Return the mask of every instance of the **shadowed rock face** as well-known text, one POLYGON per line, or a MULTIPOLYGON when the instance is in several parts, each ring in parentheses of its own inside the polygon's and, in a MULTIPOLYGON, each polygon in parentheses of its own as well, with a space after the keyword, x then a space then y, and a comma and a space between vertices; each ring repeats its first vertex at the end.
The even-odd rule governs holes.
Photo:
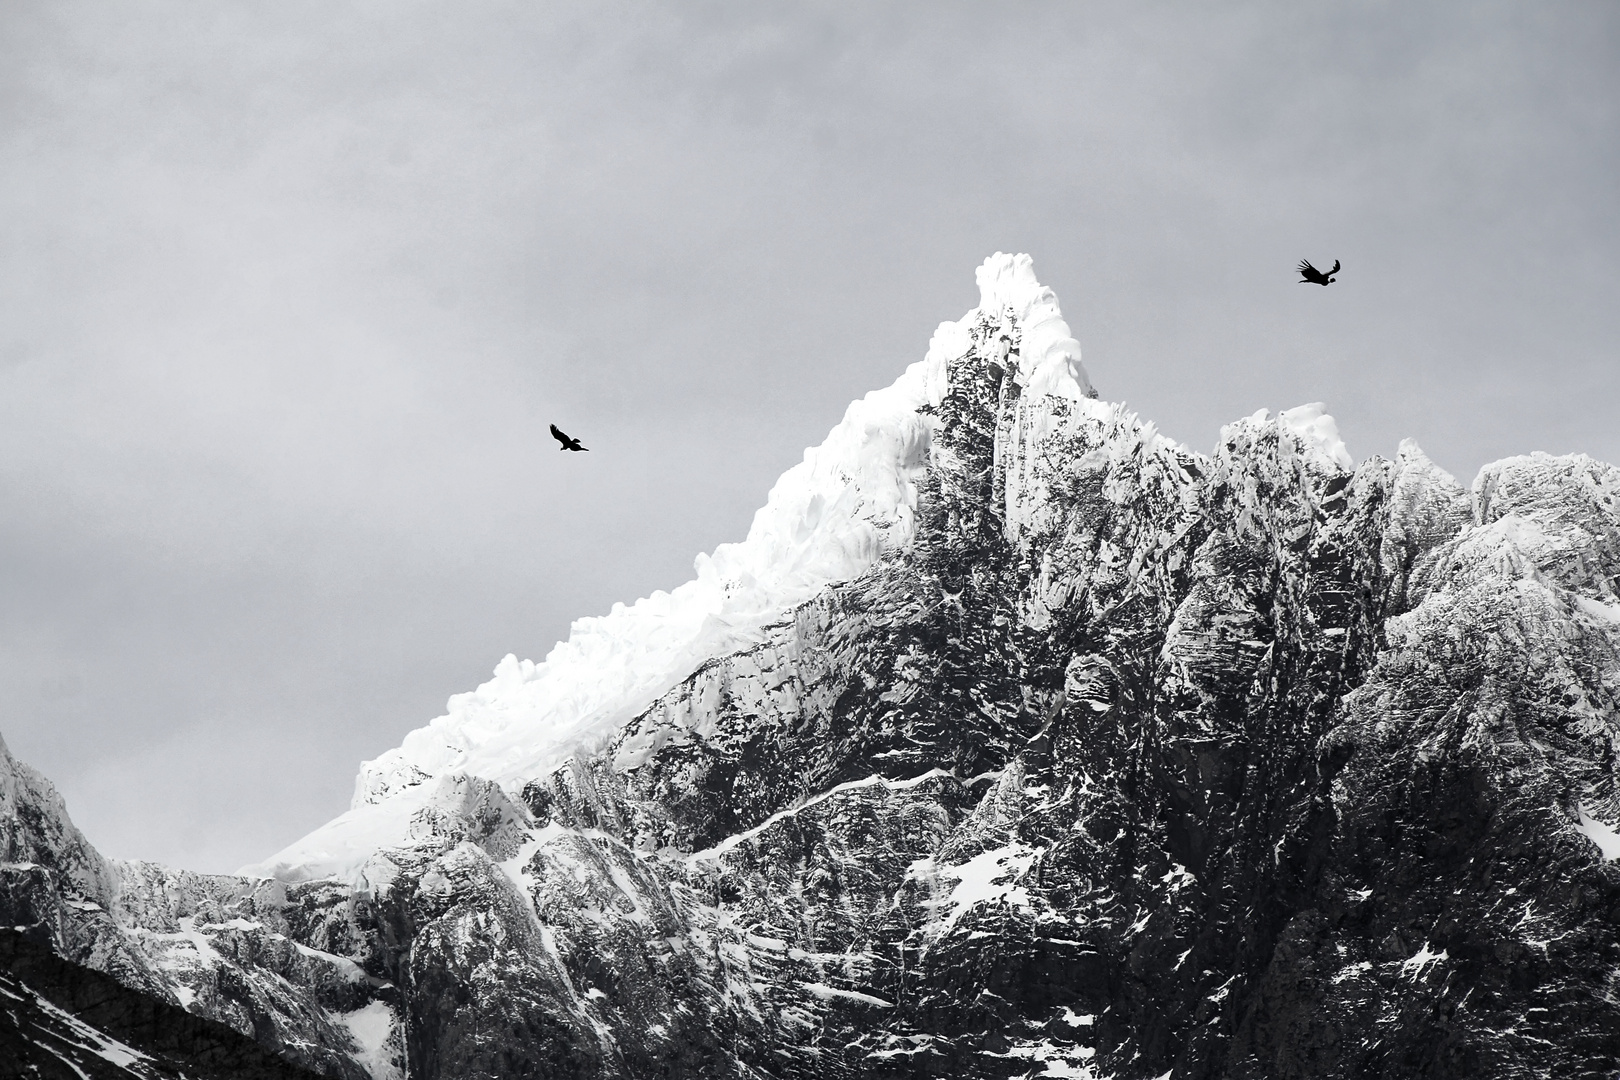
POLYGON ((1469 494, 1412 447, 1353 469, 1298 416, 1231 424, 1209 458, 1170 444, 1118 406, 1024 390, 1017 319, 995 312, 981 316, 936 408, 911 545, 800 606, 748 650, 710 660, 593 752, 518 784, 440 776, 403 845, 377 853, 354 880, 282 885, 101 861, 30 782, 9 803, 3 918, 45 926, 60 951, 227 1023, 329 1075, 440 1077, 1226 1077, 1604 1077, 1620 1069, 1620 814, 1614 750, 1620 682, 1620 470, 1582 458, 1518 457, 1487 468, 1469 494))
POLYGON ((183 1075, 198 1080, 312 1080, 317 1075, 295 1067, 235 1031, 128 988, 106 974, 63 961, 44 943, 32 941, 17 931, 0 928, 0 1077, 29 1077, 38 1080, 152 1080, 183 1075))

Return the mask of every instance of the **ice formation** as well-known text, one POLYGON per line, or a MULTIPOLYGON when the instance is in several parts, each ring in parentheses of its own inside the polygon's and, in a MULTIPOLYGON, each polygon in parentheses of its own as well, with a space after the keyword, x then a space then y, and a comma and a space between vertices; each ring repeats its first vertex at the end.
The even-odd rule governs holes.
MULTIPOLYGON (((1325 405, 1320 402, 1312 402, 1279 412, 1276 422, 1294 433, 1308 452, 1346 471, 1353 471, 1355 462, 1338 432, 1335 419, 1325 411, 1325 405)), ((1269 421, 1269 410, 1262 408, 1246 420, 1254 426, 1265 426, 1269 421)))
POLYGON ((539 776, 577 751, 594 748, 706 660, 757 644, 759 632, 828 584, 857 577, 887 551, 905 549, 913 536, 917 481, 927 465, 932 421, 924 406, 938 407, 947 388, 946 365, 967 352, 970 330, 980 318, 1013 318, 1021 328, 1019 377, 1026 393, 1082 400, 1094 395, 1054 293, 1037 281, 1030 256, 996 253, 976 270, 981 304, 957 322, 940 324, 922 361, 912 364, 894 384, 850 404, 842 421, 775 484, 744 540, 695 558, 696 579, 597 617, 579 619, 541 664, 507 655, 478 689, 451 697, 446 714, 407 735, 402 745, 361 766, 350 811, 263 862, 241 872, 291 880, 352 875, 373 851, 404 838, 412 815, 429 798, 425 781, 449 773, 466 773, 505 783, 539 776))
POLYGON ((1304 443, 1329 458, 1346 471, 1355 469, 1355 463, 1338 432, 1334 418, 1326 413, 1324 403, 1316 402, 1289 409, 1279 413, 1279 420, 1300 436, 1304 443))

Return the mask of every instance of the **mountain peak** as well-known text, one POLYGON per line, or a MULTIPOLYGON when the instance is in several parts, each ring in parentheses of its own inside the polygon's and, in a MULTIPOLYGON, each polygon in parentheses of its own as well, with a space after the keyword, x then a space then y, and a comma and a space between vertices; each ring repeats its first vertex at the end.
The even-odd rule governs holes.
MULTIPOLYGON (((1019 342, 1008 339, 1009 346, 1016 344, 1021 356, 1022 383, 1033 391, 1063 397, 1097 397, 1081 363, 1081 349, 1062 316, 1055 293, 1036 280, 1032 258, 1026 254, 1011 255, 999 252, 986 259, 975 272, 980 294, 979 316, 994 319, 1009 314, 1021 331, 1019 342)), ((974 312, 961 321, 970 322, 974 312)))
POLYGON ((887 552, 904 550, 914 537, 918 482, 929 467, 933 434, 948 383, 948 368, 978 342, 992 368, 1007 370, 1022 393, 1080 401, 1095 396, 1054 293, 1037 280, 1030 255, 997 252, 976 269, 980 307, 937 328, 924 359, 909 366, 896 382, 851 403, 839 424, 775 483, 744 540, 695 557, 693 581, 573 623, 568 640, 557 644, 541 664, 506 655, 484 685, 449 699, 446 714, 407 735, 401 746, 361 765, 349 812, 266 860, 241 871, 293 880, 354 874, 374 850, 399 841, 435 777, 461 771, 511 785, 552 770, 573 754, 599 747, 635 715, 707 661, 759 643, 761 631, 830 583, 856 578, 887 552))

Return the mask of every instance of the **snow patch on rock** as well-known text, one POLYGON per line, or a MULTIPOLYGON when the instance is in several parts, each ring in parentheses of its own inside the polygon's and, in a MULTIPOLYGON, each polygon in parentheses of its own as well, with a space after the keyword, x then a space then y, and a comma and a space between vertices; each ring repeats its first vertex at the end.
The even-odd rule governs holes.
POLYGON ((880 787, 890 791, 899 791, 915 787, 931 779, 952 775, 943 769, 936 768, 906 780, 894 781, 876 774, 861 779, 838 784, 803 802, 773 814, 756 826, 730 836, 714 846, 691 854, 687 859, 693 863, 717 859, 760 836, 780 822, 803 812, 840 794, 870 787, 880 787))
POLYGON ((1605 603, 1582 596, 1577 596, 1573 598, 1579 607, 1588 614, 1596 618, 1620 625, 1620 603, 1614 604, 1605 603))
POLYGON ((341 1015, 339 1018, 352 1037, 358 1050, 356 1058, 367 1070, 374 1080, 398 1080, 402 1075, 390 1046, 391 1037, 394 1033, 395 1021, 392 1011, 384 1001, 376 1000, 360 1009, 341 1015))
POLYGON ((1010 907, 1028 908, 1032 901, 1024 879, 1040 851, 1017 841, 985 851, 957 865, 937 867, 933 858, 919 860, 909 870, 907 877, 927 881, 952 881, 948 890, 936 889, 936 899, 925 902, 925 906, 935 908, 935 921, 929 931, 938 936, 945 935, 970 910, 983 904, 1004 904, 1010 907))
POLYGON ((1590 814, 1585 806, 1580 806, 1578 810, 1577 830, 1597 846, 1603 859, 1608 860, 1620 859, 1620 832, 1590 814))
MULTIPOLYGON (((67 1037, 57 1036, 56 1040, 32 1042, 32 1046, 40 1052, 51 1056, 79 1077, 88 1077, 79 1064, 92 1064, 72 1051, 86 1053, 133 1077, 154 1075, 157 1071, 149 1065, 153 1060, 150 1056, 114 1038, 52 1002, 23 983, 0 975, 0 997, 20 1003, 27 1003, 45 1014, 63 1030, 67 1037)), ((31 1070, 34 1075, 40 1075, 42 1071, 36 1063, 31 1070)))
POLYGON ((381 802, 356 805, 290 847, 262 862, 243 867, 238 873, 251 877, 272 877, 290 884, 329 876, 349 880, 365 865, 372 854, 382 848, 399 845, 408 838, 412 821, 416 813, 428 804, 431 786, 420 784, 404 790, 381 802))
POLYGON ((1425 942, 1418 952, 1401 963, 1401 971, 1403 976, 1415 980, 1431 965, 1442 963, 1450 959, 1447 952, 1443 949, 1437 953, 1430 950, 1429 943, 1425 942))
POLYGON ((806 982, 800 981, 798 985, 815 997, 828 1001, 837 1000, 847 1001, 884 1008, 893 1008, 893 1003, 876 996, 854 991, 843 990, 818 982, 806 982))

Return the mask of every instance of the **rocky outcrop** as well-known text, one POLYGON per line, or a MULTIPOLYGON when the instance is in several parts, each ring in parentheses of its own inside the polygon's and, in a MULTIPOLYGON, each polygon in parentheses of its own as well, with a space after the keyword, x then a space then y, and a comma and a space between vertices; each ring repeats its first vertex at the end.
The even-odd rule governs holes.
POLYGON ((265 1045, 313 1072, 354 1080, 368 1077, 368 1054, 353 1030, 388 1032, 387 987, 348 958, 309 945, 312 914, 329 891, 316 886, 290 887, 272 880, 196 874, 143 863, 103 859, 73 826, 59 795, 48 781, 13 758, 0 742, 0 924, 21 928, 66 961, 101 972, 154 1001, 215 1021, 265 1045))
POLYGON ((1551 1077, 1611 1075, 1620 1065, 1620 814, 1615 755, 1620 675, 1620 470, 1584 459, 1534 455, 1490 465, 1468 492, 1411 445, 1355 466, 1319 405, 1237 421, 1207 457, 1170 442, 1124 408, 1095 399, 1053 300, 1018 260, 989 263, 980 308, 938 332, 926 362, 834 431, 856 458, 806 457, 818 487, 776 491, 757 545, 714 561, 688 593, 596 623, 557 669, 505 663, 496 680, 362 773, 354 810, 255 877, 213 878, 99 860, 34 779, 11 805, 6 902, 68 954, 227 1023, 329 1075, 440 1077, 1551 1077), (640 673, 604 635, 620 624, 653 636, 657 670, 640 673), (570 688, 591 655, 610 657, 608 687, 570 688), (568 737, 541 747, 552 700, 568 737), (763 551, 812 571, 767 571, 763 551))
POLYGON ((0 1077, 27 1077, 66 1080, 154 1080, 181 1075, 200 1080, 312 1080, 317 1075, 295 1067, 241 1033, 129 988, 106 974, 62 960, 48 945, 11 929, 0 929, 0 1077))

